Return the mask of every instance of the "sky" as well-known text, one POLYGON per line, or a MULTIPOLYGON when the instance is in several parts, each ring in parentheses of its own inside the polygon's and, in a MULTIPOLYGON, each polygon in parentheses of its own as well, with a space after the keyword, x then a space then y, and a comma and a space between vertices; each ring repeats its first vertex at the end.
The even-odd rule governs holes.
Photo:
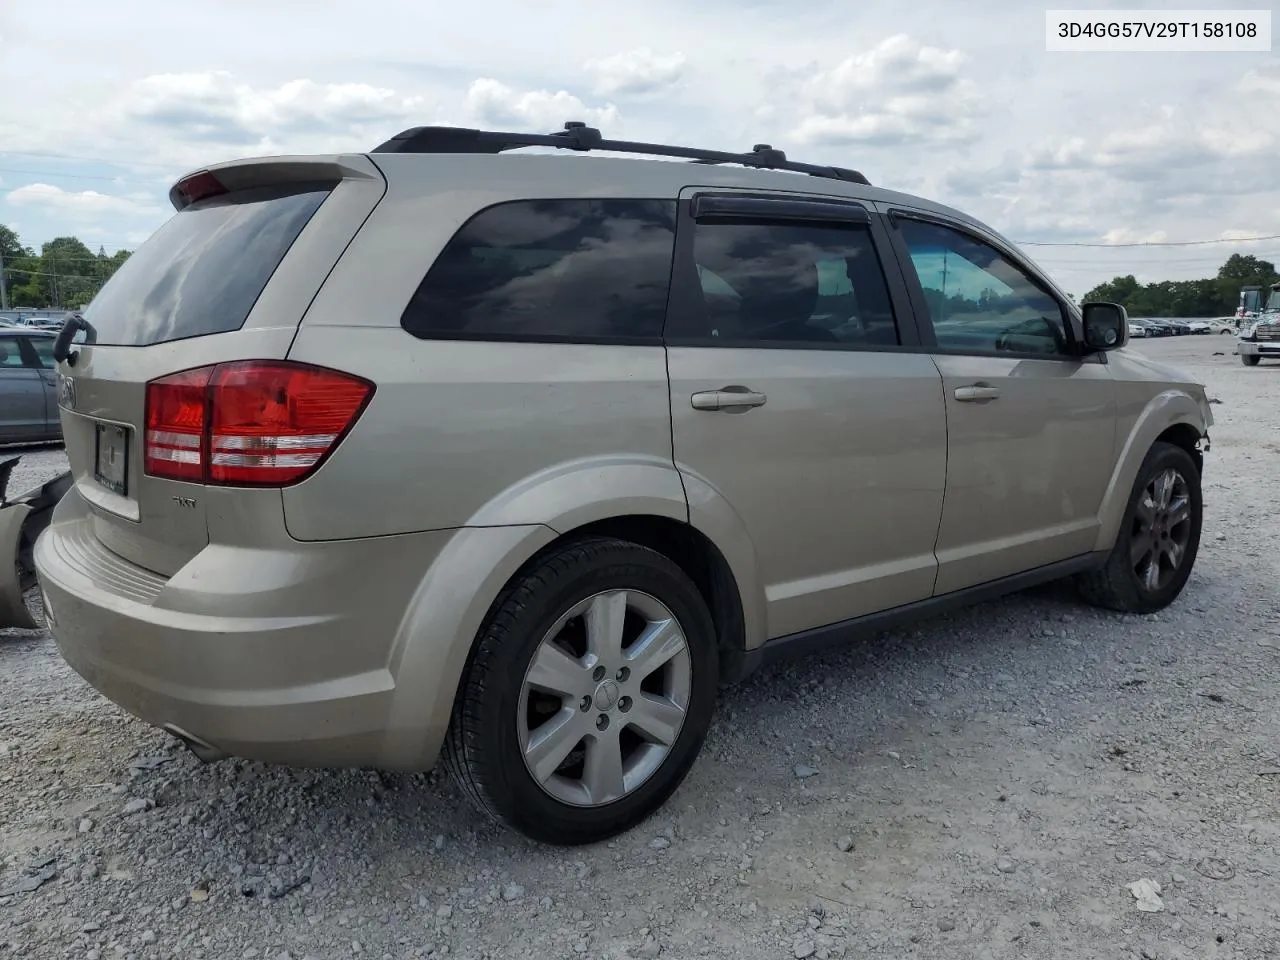
MULTIPOLYGON (((1079 296, 1100 281, 1130 273, 1144 281, 1210 276, 1232 251, 1280 261, 1280 239, 1243 241, 1280 233, 1280 46, 1273 53, 1066 53, 1045 51, 1045 7, 1020 0, 861 0, 649 0, 644 1, 388 0, 112 0, 0 0, 0 219, 32 247, 62 235, 77 235, 95 249, 134 249, 171 214, 167 189, 180 174, 220 160, 263 154, 366 151, 407 126, 435 123, 551 132, 568 120, 587 120, 611 136, 741 151, 766 141, 796 159, 855 167, 877 185, 921 195, 964 209, 1016 241, 1067 290, 1079 296)), ((1077 3, 1074 8, 1171 9, 1177 2, 1077 3)), ((1184 7, 1226 9, 1270 4, 1199 0, 1184 7)))

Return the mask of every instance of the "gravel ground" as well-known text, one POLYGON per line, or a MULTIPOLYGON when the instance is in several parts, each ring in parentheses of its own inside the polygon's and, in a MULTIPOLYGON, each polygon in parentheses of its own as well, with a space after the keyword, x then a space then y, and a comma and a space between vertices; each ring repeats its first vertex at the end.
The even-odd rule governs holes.
MULTIPOLYGON (((569 851, 537 847, 480 821, 445 777, 286 770, 230 761, 206 767, 98 696, 62 663, 46 633, 31 630, 0 636, 0 957, 143 958, 593 958, 647 957, 788 958, 863 956, 950 958, 1258 958, 1280 952, 1280 708, 1279 516, 1264 506, 1280 499, 1280 364, 1244 369, 1227 337, 1189 337, 1136 345, 1200 375, 1219 401, 1206 482, 1207 518, 1199 563, 1181 600, 1157 617, 1120 617, 1086 608, 1060 587, 1038 590, 883 636, 877 642, 775 668, 724 694, 709 743, 690 777, 664 812, 608 845, 569 851)), ((61 454, 45 451, 32 458, 34 472, 56 472, 61 454)))

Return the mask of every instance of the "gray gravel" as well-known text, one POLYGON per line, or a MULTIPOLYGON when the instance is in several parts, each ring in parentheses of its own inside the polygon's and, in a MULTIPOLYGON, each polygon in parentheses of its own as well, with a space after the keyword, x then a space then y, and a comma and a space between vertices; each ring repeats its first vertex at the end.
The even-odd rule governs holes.
MULTIPOLYGON (((710 741, 686 784, 660 815, 613 843, 579 850, 542 849, 481 822, 445 777, 287 770, 234 761, 206 767, 98 696, 64 666, 41 631, 9 632, 0 647, 0 958, 327 960, 331 958, 831 958, 1259 958, 1280 952, 1280 554, 1280 364, 1243 369, 1227 337, 1188 337, 1137 345, 1200 374, 1220 403, 1206 481, 1207 517, 1200 562, 1181 601, 1157 617, 1120 617, 1085 608, 1061 587, 1043 589, 892 633, 872 643, 773 669, 723 696, 710 741)), ((59 453, 43 452, 37 470, 57 471, 59 453)))

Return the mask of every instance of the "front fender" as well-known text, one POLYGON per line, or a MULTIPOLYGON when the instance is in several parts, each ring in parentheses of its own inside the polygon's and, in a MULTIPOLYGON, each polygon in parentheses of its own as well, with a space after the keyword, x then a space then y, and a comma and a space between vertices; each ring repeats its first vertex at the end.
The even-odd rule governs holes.
POLYGON ((1110 551, 1115 543, 1138 471, 1150 448, 1164 432, 1178 425, 1190 426, 1200 437, 1206 434, 1206 411, 1194 397, 1182 391, 1171 389, 1162 392, 1152 399, 1141 412, 1123 439, 1116 465, 1103 498, 1099 516, 1099 535, 1094 548, 1099 551, 1110 551))

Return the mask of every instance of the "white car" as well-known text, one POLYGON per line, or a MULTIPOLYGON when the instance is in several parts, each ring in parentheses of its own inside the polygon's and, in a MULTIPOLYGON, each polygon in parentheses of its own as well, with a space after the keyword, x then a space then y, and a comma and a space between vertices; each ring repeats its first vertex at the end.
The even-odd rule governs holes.
POLYGON ((1220 318, 1218 319, 1205 319, 1188 321, 1187 324, 1192 334, 1212 334, 1235 333, 1234 323, 1220 318))
POLYGON ((1128 326, 1130 338, 1142 338, 1147 336, 1147 328, 1141 324, 1134 323, 1130 322, 1128 326))

